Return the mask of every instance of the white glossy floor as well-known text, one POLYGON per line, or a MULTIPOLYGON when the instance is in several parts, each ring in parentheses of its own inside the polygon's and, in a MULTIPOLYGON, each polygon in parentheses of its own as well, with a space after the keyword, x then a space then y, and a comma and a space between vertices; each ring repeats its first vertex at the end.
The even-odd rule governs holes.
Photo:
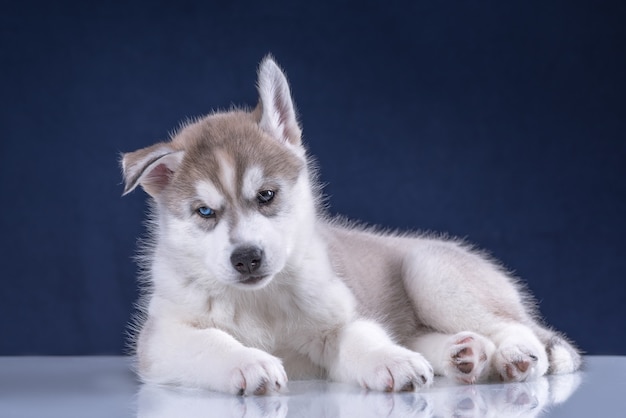
POLYGON ((351 386, 320 381, 290 381, 289 394, 272 397, 237 397, 202 391, 194 391, 139 385, 131 371, 129 359, 120 357, 0 357, 0 417, 14 418, 33 417, 186 417, 190 418, 225 417, 353 417, 357 418, 384 417, 626 417, 626 357, 586 357, 586 369, 573 375, 551 376, 531 382, 520 383, 459 386, 439 377, 433 387, 416 393, 391 394, 367 392, 351 386))

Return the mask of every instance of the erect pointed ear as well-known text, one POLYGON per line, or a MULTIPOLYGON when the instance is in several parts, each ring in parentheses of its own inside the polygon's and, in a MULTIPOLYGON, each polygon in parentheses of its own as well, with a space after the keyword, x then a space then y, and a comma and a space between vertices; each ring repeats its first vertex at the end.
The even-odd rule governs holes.
POLYGON ((178 168, 184 155, 184 151, 174 150, 168 143, 159 143, 149 147, 132 152, 123 154, 121 163, 125 185, 123 196, 134 190, 140 184, 147 193, 153 197, 157 197, 169 183, 173 174, 178 168))
POLYGON ((258 81, 257 85, 260 98, 257 110, 260 114, 259 119, 259 126, 266 132, 277 139, 298 146, 301 144, 301 130, 298 123, 287 80, 283 72, 269 54, 262 61, 259 67, 258 74, 258 81))

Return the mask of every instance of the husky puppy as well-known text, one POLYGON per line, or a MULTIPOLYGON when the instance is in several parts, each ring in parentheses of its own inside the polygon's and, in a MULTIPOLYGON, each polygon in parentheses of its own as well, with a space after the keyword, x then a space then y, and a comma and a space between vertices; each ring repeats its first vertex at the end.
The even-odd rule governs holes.
POLYGON ((305 149, 286 77, 269 55, 261 62, 258 72, 259 103, 253 111, 237 110, 212 114, 182 127, 172 139, 123 155, 124 195, 141 186, 151 197, 150 239, 142 253, 146 285, 142 319, 137 325, 136 348, 138 372, 143 381, 205 388, 239 395, 276 393, 286 388, 288 378, 322 377, 379 391, 412 391, 430 385, 436 373, 466 384, 487 380, 522 381, 550 373, 568 373, 577 370, 582 362, 579 353, 562 335, 539 323, 531 302, 515 280, 488 258, 457 241, 430 236, 386 234, 327 217, 319 202, 320 192, 305 149))

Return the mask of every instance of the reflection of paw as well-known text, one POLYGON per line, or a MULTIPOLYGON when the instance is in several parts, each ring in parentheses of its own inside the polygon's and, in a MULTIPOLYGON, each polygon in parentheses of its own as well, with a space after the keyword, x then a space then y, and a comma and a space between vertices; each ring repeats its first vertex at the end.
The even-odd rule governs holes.
POLYGON ((433 380, 433 371, 430 365, 423 356, 417 353, 399 346, 392 346, 376 350, 368 354, 364 360, 364 365, 363 369, 359 371, 357 379, 362 386, 368 389, 390 392, 414 391, 422 387, 429 386, 433 380))
POLYGON ((226 391, 240 395, 263 395, 279 392, 287 386, 287 376, 280 360, 263 351, 251 348, 247 348, 236 356, 236 364, 231 373, 230 386, 226 391))
POLYGON ((449 359, 445 365, 445 375, 451 377, 460 382, 471 384, 476 382, 488 368, 491 357, 495 349, 495 345, 488 339, 478 334, 470 332, 462 332, 453 336, 450 342, 450 346, 448 351, 449 359))
MULTIPOLYGON (((261 397, 257 396, 255 397, 247 397, 239 398, 239 408, 232 410, 230 416, 237 417, 281 418, 287 417, 288 409, 286 398, 280 397, 261 397)), ((205 409, 205 413, 204 417, 207 417, 205 409)))
POLYGON ((484 393, 476 386, 459 386, 454 388, 442 404, 439 413, 432 416, 472 417, 477 417, 494 416, 490 414, 490 406, 484 397, 484 393))
POLYGON ((545 376, 528 382, 517 382, 501 386, 503 390, 494 393, 492 400, 492 411, 495 412, 494 416, 525 417, 533 417, 537 416, 549 405, 548 392, 548 383, 545 376))
MULTIPOLYGON (((342 403, 340 414, 330 414, 327 413, 322 416, 356 417, 360 418, 389 417, 433 417, 432 405, 426 400, 423 394, 414 392, 392 393, 376 393, 369 391, 364 391, 358 399, 353 397, 342 403)), ((316 416, 313 413, 306 416, 316 416)))
POLYGON ((547 367, 547 358, 544 350, 533 348, 531 344, 527 345, 522 342, 517 344, 503 344, 497 349, 493 359, 493 365, 498 376, 501 381, 522 381, 543 375, 546 371, 547 367))
POLYGON ((224 396, 218 393, 201 390, 144 384, 137 395, 137 418, 175 418, 184 417, 188 418, 229 417, 286 418, 288 411, 288 398, 281 396, 262 397, 258 396, 244 397, 224 396))
POLYGON ((570 374, 566 374, 549 376, 550 390, 550 396, 553 404, 559 404, 564 402, 571 397, 571 396, 578 388, 582 380, 580 373, 572 373, 570 374))

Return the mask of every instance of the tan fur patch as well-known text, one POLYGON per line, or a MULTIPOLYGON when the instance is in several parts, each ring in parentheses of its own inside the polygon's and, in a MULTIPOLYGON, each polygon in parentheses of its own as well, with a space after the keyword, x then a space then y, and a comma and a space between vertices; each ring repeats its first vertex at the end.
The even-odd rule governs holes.
POLYGON ((262 166, 264 178, 279 180, 288 184, 294 184, 306 163, 277 139, 270 137, 259 128, 253 114, 241 111, 236 111, 224 114, 214 114, 183 128, 172 140, 172 147, 185 149, 185 156, 179 168, 172 178, 172 186, 166 192, 165 201, 173 213, 183 217, 191 213, 184 206, 197 197, 197 184, 202 181, 211 183, 229 206, 245 208, 246 204, 245 199, 250 197, 243 194, 244 177, 250 166, 262 166))

